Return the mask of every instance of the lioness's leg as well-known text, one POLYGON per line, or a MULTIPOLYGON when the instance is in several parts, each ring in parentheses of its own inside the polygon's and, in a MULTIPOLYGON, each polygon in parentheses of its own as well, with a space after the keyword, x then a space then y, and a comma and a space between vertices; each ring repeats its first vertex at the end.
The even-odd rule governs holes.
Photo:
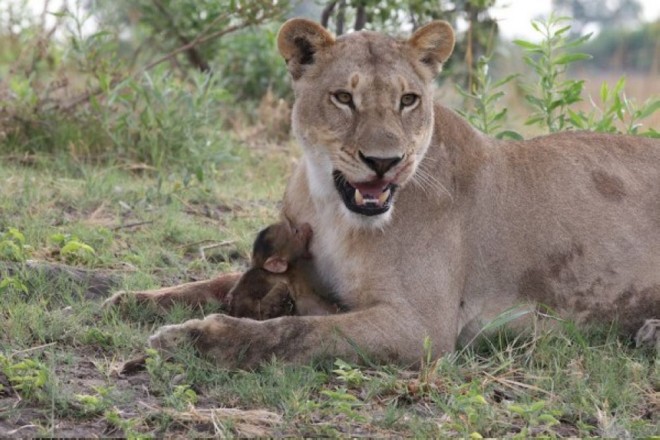
MULTIPOLYGON (((359 361, 362 353, 374 361, 394 362, 406 365, 418 363, 423 354, 423 339, 430 334, 419 322, 415 313, 409 310, 401 310, 385 305, 379 305, 364 310, 325 316, 289 316, 263 321, 235 318, 219 314, 211 315, 202 320, 194 319, 179 325, 164 326, 150 338, 150 345, 168 354, 177 345, 191 343, 202 353, 210 357, 221 366, 231 368, 252 368, 274 356, 287 362, 305 363, 322 356, 340 357, 350 361, 359 361)), ((454 331, 433 340, 433 354, 438 355, 454 350, 456 336, 454 331)))
POLYGON ((132 295, 140 303, 153 303, 166 309, 176 303, 184 304, 195 307, 211 302, 224 303, 227 294, 242 275, 239 273, 231 273, 221 275, 213 279, 194 282, 153 290, 132 292, 122 291, 116 293, 105 301, 103 306, 108 307, 118 305, 132 295))

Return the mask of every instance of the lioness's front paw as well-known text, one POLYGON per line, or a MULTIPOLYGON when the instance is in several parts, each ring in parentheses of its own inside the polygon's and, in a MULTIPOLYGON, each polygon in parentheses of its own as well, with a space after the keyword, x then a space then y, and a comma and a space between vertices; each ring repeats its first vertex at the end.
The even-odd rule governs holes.
POLYGON ((264 328, 261 321, 255 321, 248 319, 239 319, 220 314, 212 314, 202 320, 194 319, 178 325, 169 325, 161 327, 149 340, 149 344, 154 348, 167 355, 173 354, 175 348, 180 346, 191 345, 201 354, 211 359, 219 366, 227 368, 250 368, 257 365, 259 361, 270 357, 270 352, 264 344, 268 342, 272 336, 264 328))

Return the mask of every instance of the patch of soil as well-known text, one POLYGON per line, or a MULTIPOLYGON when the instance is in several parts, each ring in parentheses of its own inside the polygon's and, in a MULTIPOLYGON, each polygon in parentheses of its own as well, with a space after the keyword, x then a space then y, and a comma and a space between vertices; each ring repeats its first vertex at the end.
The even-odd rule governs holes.
POLYGON ((149 379, 147 372, 130 376, 120 376, 112 371, 120 365, 108 364, 107 359, 91 358, 82 353, 78 352, 64 362, 58 361, 54 371, 57 382, 57 399, 67 398, 69 406, 63 409, 58 408, 54 409, 46 402, 37 403, 22 399, 16 393, 4 391, 0 398, 0 437, 21 438, 39 436, 94 438, 122 435, 121 431, 108 424, 102 414, 86 417, 76 405, 75 395, 98 395, 97 387, 105 387, 111 390, 112 396, 122 396, 115 400, 115 407, 120 414, 136 415, 139 410, 135 405, 140 403, 158 407, 158 401, 151 394, 148 387, 149 379), (112 370, 103 372, 99 368, 112 370))

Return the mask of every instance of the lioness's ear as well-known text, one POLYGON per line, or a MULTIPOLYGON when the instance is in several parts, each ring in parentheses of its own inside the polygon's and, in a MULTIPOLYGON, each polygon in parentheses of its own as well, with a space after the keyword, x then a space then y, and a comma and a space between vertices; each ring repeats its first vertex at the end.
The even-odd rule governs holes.
POLYGON ((445 21, 434 21, 418 29, 410 38, 407 42, 418 52, 419 60, 430 67, 434 75, 440 72, 442 65, 449 57, 453 51, 455 40, 454 33, 450 24, 445 21))
POLYGON ((287 271, 288 267, 288 262, 284 259, 280 257, 276 256, 271 256, 265 261, 263 268, 268 271, 272 273, 283 273, 287 271))
POLYGON ((314 56, 317 51, 334 44, 334 38, 327 30, 317 23, 306 19, 296 18, 286 21, 280 29, 277 40, 279 52, 285 60, 289 71, 294 80, 298 79, 302 76, 304 69, 304 65, 314 64, 314 56))

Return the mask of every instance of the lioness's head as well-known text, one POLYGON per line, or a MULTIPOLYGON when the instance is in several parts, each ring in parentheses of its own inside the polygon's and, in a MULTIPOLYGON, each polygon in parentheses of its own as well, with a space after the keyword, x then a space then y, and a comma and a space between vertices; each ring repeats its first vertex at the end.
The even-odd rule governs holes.
POLYGON ((380 226, 389 219, 397 190, 413 176, 430 143, 433 127, 433 79, 453 50, 454 34, 449 24, 438 20, 419 29, 407 40, 402 41, 374 32, 364 31, 348 34, 336 39, 319 24, 305 19, 291 19, 283 25, 278 36, 278 46, 291 75, 296 98, 293 110, 293 131, 305 150, 312 195, 323 203, 334 204, 359 225, 380 226))

